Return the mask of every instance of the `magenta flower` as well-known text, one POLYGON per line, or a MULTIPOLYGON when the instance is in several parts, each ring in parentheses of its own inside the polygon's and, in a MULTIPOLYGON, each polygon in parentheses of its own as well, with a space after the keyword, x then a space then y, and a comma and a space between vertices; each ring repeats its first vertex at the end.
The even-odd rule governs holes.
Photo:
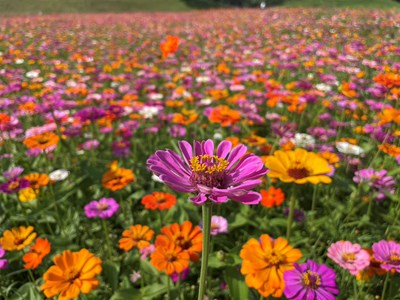
POLYGON ((214 150, 214 144, 212 140, 202 141, 194 141, 194 152, 191 145, 186 141, 179 141, 179 147, 181 152, 181 156, 171 150, 162 151, 160 150, 150 157, 147 162, 148 168, 164 182, 168 186, 172 189, 179 192, 193 193, 197 195, 189 198, 193 203, 199 205, 209 200, 215 203, 220 203, 227 202, 228 199, 245 204, 258 204, 261 200, 261 195, 251 190, 261 183, 260 177, 266 174, 267 170, 264 165, 261 159, 253 154, 245 154, 248 148, 241 144, 232 149, 232 144, 228 141, 222 141, 218 146, 215 155, 214 150))
POLYGON ((7 194, 15 193, 21 190, 30 186, 29 181, 23 178, 15 178, 1 185, 0 186, 0 191, 7 194))
POLYGON ((396 272, 400 273, 400 244, 393 241, 389 241, 381 240, 381 241, 372 245, 373 255, 376 260, 382 262, 380 267, 385 270, 390 271, 394 269, 396 272))
POLYGON ((334 296, 339 294, 339 290, 336 283, 336 273, 330 268, 323 264, 319 264, 309 259, 306 263, 300 265, 295 262, 293 270, 285 271, 283 275, 285 283, 285 287, 284 291, 285 297, 291 300, 301 300, 305 299, 310 300, 333 300, 337 298, 334 296))
POLYGON ((365 268, 369 266, 370 262, 370 257, 367 251, 363 250, 359 244, 353 244, 348 241, 338 241, 330 246, 328 249, 328 257, 330 258, 338 264, 343 268, 348 270, 352 275, 356 275, 365 268))
POLYGON ((187 267, 180 274, 176 272, 172 273, 170 276, 170 277, 174 283, 178 282, 178 280, 185 280, 186 278, 190 273, 190 269, 191 268, 187 267))
POLYGON ((139 249, 139 251, 141 255, 140 259, 144 260, 151 254, 155 251, 155 246, 152 244, 148 245, 150 246, 144 247, 139 249))
POLYGON ((6 269, 8 266, 8 261, 7 259, 3 259, 4 255, 5 257, 6 252, 2 247, 1 243, 0 246, 0 270, 2 269, 6 269))
POLYGON ((23 173, 24 169, 25 168, 19 167, 13 167, 8 170, 3 172, 3 176, 7 179, 13 179, 17 177, 23 173))
POLYGON ((102 219, 110 218, 117 212, 119 208, 119 204, 112 198, 102 198, 98 201, 92 201, 85 206, 84 208, 85 214, 87 218, 93 218, 98 217, 102 219))

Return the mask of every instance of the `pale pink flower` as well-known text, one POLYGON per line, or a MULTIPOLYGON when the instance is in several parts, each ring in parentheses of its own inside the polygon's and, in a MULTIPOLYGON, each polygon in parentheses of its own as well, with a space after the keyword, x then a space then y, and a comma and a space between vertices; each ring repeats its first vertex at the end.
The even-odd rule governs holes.
POLYGON ((353 244, 348 241, 338 241, 330 246, 328 249, 328 257, 330 258, 338 264, 343 268, 348 270, 352 275, 356 275, 365 268, 369 266, 370 262, 370 257, 367 251, 363 250, 359 244, 353 244))

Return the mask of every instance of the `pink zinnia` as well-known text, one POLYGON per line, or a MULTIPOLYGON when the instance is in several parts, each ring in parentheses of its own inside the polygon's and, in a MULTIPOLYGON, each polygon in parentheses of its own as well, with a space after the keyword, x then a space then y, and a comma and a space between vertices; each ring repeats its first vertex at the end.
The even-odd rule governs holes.
POLYGON ((369 266, 370 262, 370 257, 367 251, 363 250, 359 244, 353 244, 348 241, 338 241, 330 246, 328 249, 328 257, 330 258, 338 264, 343 268, 348 270, 352 275, 356 275, 362 270, 369 266))
POLYGON ((202 141, 194 141, 194 152, 191 145, 186 141, 180 141, 179 146, 182 156, 169 149, 165 151, 160 150, 150 157, 147 162, 148 168, 164 182, 168 186, 172 189, 179 192, 193 193, 197 195, 189 199, 194 203, 200 205, 209 200, 215 203, 220 203, 227 202, 228 199, 245 204, 258 204, 261 200, 261 196, 258 192, 249 191, 261 183, 260 177, 266 174, 267 170, 264 165, 261 159, 253 154, 245 154, 248 148, 241 144, 232 149, 232 144, 228 141, 222 141, 218 146, 215 155, 214 150, 214 144, 212 140, 202 141))
POLYGON ((385 270, 389 271, 394 270, 400 273, 400 244, 393 241, 389 241, 381 240, 380 242, 374 243, 372 247, 373 253, 374 258, 382 263, 380 267, 385 270))

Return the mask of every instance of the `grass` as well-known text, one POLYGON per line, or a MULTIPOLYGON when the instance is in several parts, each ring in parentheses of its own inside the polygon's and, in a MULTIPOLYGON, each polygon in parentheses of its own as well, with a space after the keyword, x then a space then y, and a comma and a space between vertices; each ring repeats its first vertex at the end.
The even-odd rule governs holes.
MULTIPOLYGON (((0 0, 0 15, 19 14, 34 14, 63 13, 116 12, 154 11, 186 11, 191 9, 184 0, 0 0)), ((340 7, 391 8, 400 8, 400 4, 392 0, 286 0, 283 6, 290 7, 340 7)), ((197 0, 196 4, 201 4, 201 0, 197 0)))

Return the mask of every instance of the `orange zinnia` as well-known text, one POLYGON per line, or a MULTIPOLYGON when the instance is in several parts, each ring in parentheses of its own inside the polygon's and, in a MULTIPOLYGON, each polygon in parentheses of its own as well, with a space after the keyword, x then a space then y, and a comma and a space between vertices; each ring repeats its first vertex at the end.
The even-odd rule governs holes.
POLYGON ((286 239, 280 237, 275 240, 266 234, 262 234, 259 240, 252 238, 241 249, 240 256, 243 260, 241 269, 241 273, 246 276, 245 281, 248 286, 257 289, 262 296, 267 298, 271 295, 277 298, 282 297, 283 291, 285 286, 283 277, 283 273, 294 268, 293 264, 299 260, 302 256, 300 250, 291 247, 286 239))
POLYGON ((38 189, 42 187, 47 186, 49 182, 49 178, 47 174, 32 173, 24 177, 25 179, 29 181, 30 187, 34 189, 38 189))
POLYGON ((262 196, 261 205, 266 207, 271 208, 275 206, 280 206, 283 202, 285 198, 285 196, 281 189, 271 186, 268 190, 261 190, 260 192, 262 196))
POLYGON ((23 141, 24 145, 31 149, 33 149, 37 148, 43 150, 48 149, 46 148, 52 147, 57 145, 59 141, 59 137, 55 134, 51 132, 45 132, 45 133, 29 137, 23 141))
POLYGON ((164 42, 160 44, 160 48, 162 52, 162 57, 165 58, 170 54, 172 54, 176 52, 178 48, 179 38, 175 36, 167 36, 165 42, 164 42))
POLYGON ((170 208, 174 206, 176 202, 176 197, 173 195, 168 193, 158 192, 153 192, 153 193, 144 197, 143 198, 141 202, 145 207, 145 209, 156 210, 165 210, 170 208))
POLYGON ((240 114, 238 111, 230 109, 228 106, 224 105, 220 105, 213 109, 211 111, 208 117, 210 121, 210 122, 217 123, 221 124, 222 127, 226 127, 231 126, 237 123, 240 119, 240 114))
POLYGON ((174 114, 172 121, 174 123, 182 125, 188 125, 193 123, 197 121, 199 115, 197 114, 195 110, 192 110, 182 109, 181 113, 178 113, 174 114))
POLYGON ((156 269, 160 271, 165 271, 169 276, 175 272, 179 274, 189 266, 189 261, 190 257, 187 251, 185 251, 180 247, 170 241, 169 243, 164 246, 156 247, 155 251, 151 254, 151 263, 156 269))
POLYGON ((130 251, 133 247, 137 247, 141 249, 150 245, 149 241, 153 238, 154 232, 148 226, 144 226, 137 224, 138 225, 130 226, 130 230, 125 230, 122 234, 123 238, 119 239, 119 248, 125 251, 130 251))
POLYGON ((3 237, 0 239, 0 243, 3 249, 7 251, 20 250, 24 249, 28 245, 35 239, 37 235, 34 231, 34 227, 32 226, 24 227, 26 226, 21 226, 17 228, 12 228, 12 230, 7 230, 3 233, 3 237))
POLYGON ((42 262, 43 258, 49 254, 51 249, 50 243, 49 243, 47 239, 37 238, 35 245, 30 246, 30 251, 23 256, 22 260, 26 263, 24 267, 26 269, 34 269, 38 267, 42 262))
POLYGON ((84 294, 88 294, 92 290, 97 288, 99 284, 99 280, 95 278, 102 270, 102 260, 91 253, 86 249, 82 249, 78 252, 72 252, 69 250, 64 251, 62 254, 55 256, 53 260, 55 265, 49 268, 43 276, 45 282, 41 287, 46 297, 51 298, 59 294, 58 300, 65 300, 77 298, 81 292, 84 294))
POLYGON ((199 226, 194 226, 189 220, 180 225, 177 223, 171 224, 170 226, 166 226, 161 229, 162 235, 157 236, 155 243, 155 247, 167 246, 171 241, 182 248, 185 251, 187 251, 190 257, 190 260, 196 262, 199 258, 199 254, 202 250, 202 238, 203 240, 202 232, 199 226))
POLYGON ((115 160, 110 166, 110 171, 106 172, 103 176, 102 181, 102 185, 103 187, 112 191, 116 191, 122 189, 135 180, 135 177, 132 171, 128 169, 118 167, 118 164, 115 160))

